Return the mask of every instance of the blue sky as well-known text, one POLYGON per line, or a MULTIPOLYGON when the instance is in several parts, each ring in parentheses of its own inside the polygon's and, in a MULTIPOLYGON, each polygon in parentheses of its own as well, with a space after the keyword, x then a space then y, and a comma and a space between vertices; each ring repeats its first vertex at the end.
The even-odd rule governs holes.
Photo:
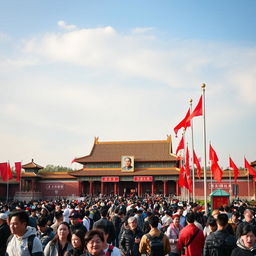
MULTIPOLYGON (((1 1, 0 20, 0 90, 1 94, 0 109, 0 139, 5 146, 0 148, 0 161, 23 161, 24 164, 34 158, 40 165, 57 164, 69 166, 72 158, 88 154, 91 148, 94 136, 99 136, 101 140, 140 140, 165 139, 167 134, 172 134, 174 150, 178 142, 173 133, 173 128, 183 117, 187 111, 189 98, 193 98, 195 104, 201 93, 200 84, 206 82, 207 141, 211 141, 219 156, 221 166, 227 167, 229 153, 238 166, 242 166, 244 154, 250 162, 256 160, 255 110, 256 104, 255 88, 256 74, 256 35, 255 31, 256 19, 256 1, 249 1, 1 1)), ((195 121, 195 144, 198 155, 202 155, 202 120, 198 117, 195 121)))

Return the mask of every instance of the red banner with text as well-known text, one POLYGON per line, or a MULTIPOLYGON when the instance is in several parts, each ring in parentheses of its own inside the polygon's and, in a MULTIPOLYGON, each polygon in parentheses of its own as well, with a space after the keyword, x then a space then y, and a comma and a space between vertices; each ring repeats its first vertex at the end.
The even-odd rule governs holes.
POLYGON ((153 177, 151 176, 136 176, 133 178, 134 182, 152 182, 153 181, 153 177))
POLYGON ((101 180, 103 182, 119 182, 119 177, 102 177, 101 180))

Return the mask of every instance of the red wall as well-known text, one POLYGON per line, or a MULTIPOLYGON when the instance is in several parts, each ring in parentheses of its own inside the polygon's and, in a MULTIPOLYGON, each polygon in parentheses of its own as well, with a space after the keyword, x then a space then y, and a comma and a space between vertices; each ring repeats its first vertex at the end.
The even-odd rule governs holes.
POLYGON ((48 181, 50 182, 40 184, 41 190, 42 193, 44 197, 58 196, 62 197, 75 195, 76 196, 80 196, 79 193, 78 189, 79 189, 78 183, 77 181, 71 182, 64 182, 58 181, 60 182, 48 181))
MULTIPOLYGON (((212 183, 212 185, 210 181, 207 182, 207 193, 209 196, 211 192, 217 189, 221 189, 224 190, 232 196, 233 196, 233 192, 229 190, 232 190, 232 184, 236 184, 232 180, 230 185, 230 181, 227 180, 223 182, 219 183, 213 180, 212 183), (211 184, 212 186, 212 191, 211 188, 211 184), (231 188, 230 186, 231 184, 231 188)), ((239 190, 238 197, 247 197, 248 195, 248 184, 247 180, 239 180, 237 183, 239 188, 237 189, 239 190)), ((204 194, 204 185, 203 180, 196 180, 195 187, 195 192, 196 196, 203 196, 204 194)), ((255 194, 255 182, 253 181, 249 181, 249 197, 253 197, 255 194)))

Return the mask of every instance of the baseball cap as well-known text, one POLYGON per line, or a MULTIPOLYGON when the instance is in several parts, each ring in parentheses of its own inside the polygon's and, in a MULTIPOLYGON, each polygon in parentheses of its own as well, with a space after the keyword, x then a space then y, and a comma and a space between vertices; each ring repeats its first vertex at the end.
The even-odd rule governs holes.
POLYGON ((0 219, 5 220, 7 220, 8 217, 7 214, 3 213, 0 214, 0 219))

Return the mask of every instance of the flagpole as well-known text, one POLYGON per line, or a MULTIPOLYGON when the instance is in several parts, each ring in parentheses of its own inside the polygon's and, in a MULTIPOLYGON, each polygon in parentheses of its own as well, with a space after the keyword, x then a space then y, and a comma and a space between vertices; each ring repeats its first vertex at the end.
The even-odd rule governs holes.
POLYGON ((203 83, 201 86, 202 90, 203 100, 203 140, 204 158, 204 195, 205 211, 206 217, 208 214, 207 195, 207 181, 206 164, 206 128, 205 111, 205 89, 206 85, 203 83))
MULTIPOLYGON (((229 167, 229 178, 230 184, 229 188, 230 198, 231 198, 232 187, 231 178, 231 174, 230 165, 229 167)), ((230 159, 230 154, 229 157, 230 159)), ((234 171, 234 170, 233 169, 233 171, 234 171)))
MULTIPOLYGON (((184 167, 184 161, 186 154, 185 155, 186 149, 185 144, 186 146, 186 142, 185 131, 187 130, 184 129, 183 131, 184 145, 183 158, 182 163, 184 167)), ((184 188, 184 201, 187 201, 187 191, 185 187, 184 188)))
MULTIPOLYGON (((8 204, 9 196, 9 171, 7 167, 7 193, 6 200, 8 204)), ((9 164, 9 161, 8 162, 9 164)))
MULTIPOLYGON (((186 143, 186 139, 185 135, 186 131, 184 128, 184 134, 183 132, 184 140, 184 148, 185 146, 183 153, 184 151, 184 160, 186 157, 186 150, 188 146, 186 147, 185 148, 186 143)), ((189 197, 190 195, 189 190, 184 188, 185 194, 185 200, 187 200, 188 204, 190 200, 189 197)), ((183 165, 184 167, 184 163, 183 161, 183 165)), ((187 175, 186 178, 187 180, 187 175)))
POLYGON ((247 199, 249 202, 250 194, 250 190, 249 177, 250 176, 248 171, 248 176, 247 180, 248 186, 248 199, 247 199))
MULTIPOLYGON (((192 194, 193 202, 195 202, 195 177, 194 162, 194 144, 193 129, 193 123, 192 118, 190 121, 191 129, 192 151, 192 179, 193 183, 192 190, 192 194)), ((192 114, 192 104, 193 100, 191 98, 190 100, 190 111, 192 114)))
MULTIPOLYGON (((190 201, 190 192, 187 188, 187 200, 189 204, 190 201)), ((186 163, 186 169, 188 164, 189 171, 190 173, 189 157, 188 159, 188 163, 186 163)), ((188 151, 189 153, 188 148, 188 144, 187 142, 186 149, 186 153, 188 151)), ((187 176, 186 174, 186 178, 188 182, 187 176)), ((187 157, 185 154, 185 159, 187 157)))
MULTIPOLYGON (((210 186, 211 188, 210 189, 212 195, 213 185, 212 172, 211 170, 210 172, 210 176, 211 174, 210 179, 210 186)), ((211 145, 211 141, 210 140, 209 145, 211 145)), ((211 167, 210 159, 209 162, 209 163, 211 167)))

